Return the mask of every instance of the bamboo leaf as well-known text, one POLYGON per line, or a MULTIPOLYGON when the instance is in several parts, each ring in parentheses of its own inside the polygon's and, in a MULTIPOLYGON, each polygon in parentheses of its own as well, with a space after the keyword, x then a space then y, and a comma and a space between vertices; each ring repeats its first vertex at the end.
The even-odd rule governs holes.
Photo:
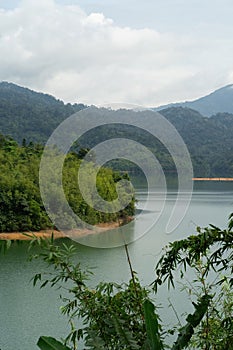
POLYGON ((124 326, 124 322, 120 322, 123 321, 119 319, 115 316, 113 316, 113 322, 117 335, 118 333, 119 338, 122 343, 122 347, 123 346, 127 345, 128 348, 134 350, 139 349, 139 347, 133 337, 133 334, 125 327, 124 326))
POLYGON ((146 328, 147 334, 147 338, 148 350, 159 350, 163 349, 163 346, 160 338, 159 331, 158 317, 155 312, 155 307, 153 303, 148 300, 147 299, 144 303, 144 313, 146 328))
POLYGON ((198 304, 194 304, 195 308, 195 310, 193 314, 189 314, 186 319, 187 320, 187 324, 183 327, 180 330, 180 332, 177 339, 172 348, 172 350, 179 350, 183 349, 187 347, 192 336, 194 332, 194 328, 198 326, 208 309, 209 304, 212 297, 208 295, 205 295, 200 298, 200 300, 198 304))
POLYGON ((62 343, 51 337, 41 336, 43 337, 40 337, 37 344, 40 349, 43 350, 71 350, 71 349, 64 345, 62 343))

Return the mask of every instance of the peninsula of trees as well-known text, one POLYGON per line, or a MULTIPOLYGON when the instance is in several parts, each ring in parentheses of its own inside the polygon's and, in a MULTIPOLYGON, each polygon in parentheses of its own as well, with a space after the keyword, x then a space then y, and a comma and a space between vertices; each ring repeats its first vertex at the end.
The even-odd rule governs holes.
MULTIPOLYGON (((41 144, 25 143, 20 146, 11 138, 0 135, 0 196, 0 232, 29 231, 36 231, 54 227, 46 212, 41 198, 39 186, 39 166, 43 148, 41 144)), ((100 223, 117 221, 134 214, 134 197, 125 209, 115 213, 105 213, 96 210, 85 202, 80 192, 77 181, 77 172, 81 162, 77 154, 69 153, 66 158, 63 173, 63 181, 64 191, 68 202, 73 210, 83 221, 93 225, 100 223)), ((121 175, 108 168, 101 168, 97 177, 97 189, 103 199, 110 202, 116 198, 116 183, 122 179, 121 175)), ((56 215, 64 217, 66 214, 63 209, 56 200, 56 189, 51 185, 49 189, 51 196, 50 206, 56 205, 56 215)), ((54 161, 57 161, 55 156, 54 161)), ((127 178, 127 175, 122 176, 127 178)))

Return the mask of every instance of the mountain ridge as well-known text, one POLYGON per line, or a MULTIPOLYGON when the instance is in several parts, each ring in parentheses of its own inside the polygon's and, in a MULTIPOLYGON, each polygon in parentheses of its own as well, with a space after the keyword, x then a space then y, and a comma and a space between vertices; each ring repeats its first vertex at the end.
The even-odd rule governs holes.
POLYGON ((205 96, 203 96, 195 100, 182 102, 173 103, 152 108, 152 109, 156 111, 160 111, 167 108, 174 107, 187 107, 196 110, 205 116, 209 117, 218 113, 233 113, 233 84, 229 84, 216 90, 205 96))
POLYGON ((21 144, 23 138, 25 138, 29 141, 45 143, 52 132, 62 121, 74 113, 86 107, 82 104, 66 104, 62 101, 57 99, 51 95, 40 92, 36 92, 30 89, 22 87, 10 82, 0 82, 0 132, 5 135, 9 135, 21 144))
MULTIPOLYGON (((172 123, 180 134, 186 144, 191 156, 194 168, 194 177, 233 177, 233 113, 217 113, 210 117, 206 117, 196 110, 185 106, 174 106, 160 110, 160 113, 172 123)), ((35 92, 32 90, 23 88, 11 83, 0 83, 0 133, 4 135, 8 135, 12 137, 20 144, 26 139, 27 143, 31 142, 45 144, 51 134, 60 123, 74 113, 81 110, 87 106, 80 104, 66 104, 50 95, 35 92)), ((166 173, 175 173, 174 163, 171 157, 159 140, 152 139, 149 135, 143 135, 131 128, 129 131, 130 136, 153 151, 158 160, 166 173)), ((122 126, 113 126, 107 125, 105 129, 94 130, 82 138, 78 141, 79 145, 74 151, 79 152, 79 148, 91 148, 104 140, 117 137, 127 137, 126 127, 122 126)), ((130 171, 135 172, 136 168, 131 166, 130 171)), ((124 170, 125 164, 121 163, 121 170, 124 170)), ((129 111, 129 113, 138 113, 133 111, 129 111)), ((104 114, 107 110, 103 109, 104 114)), ((119 109, 116 113, 120 113, 119 109)))

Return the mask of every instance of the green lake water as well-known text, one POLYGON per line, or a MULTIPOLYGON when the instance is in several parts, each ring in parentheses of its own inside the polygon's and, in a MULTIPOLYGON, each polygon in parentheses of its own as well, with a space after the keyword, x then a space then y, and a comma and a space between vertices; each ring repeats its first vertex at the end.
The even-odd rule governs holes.
MULTIPOLYGON (((27 244, 23 243, 12 247, 6 256, 0 256, 0 350, 37 350, 36 343, 40 335, 49 335, 59 338, 65 336, 68 330, 67 320, 60 312, 61 301, 59 297, 61 290, 52 289, 48 287, 41 290, 37 287, 32 286, 31 278, 37 273, 46 269, 43 263, 37 260, 31 262, 27 261, 27 244)), ((171 189, 168 193, 163 214, 160 221, 156 224, 144 235, 128 246, 134 270, 138 272, 139 278, 145 283, 153 282, 154 275, 154 267, 163 246, 170 241, 182 238, 194 233, 197 225, 206 226, 210 223, 224 228, 227 223, 227 218, 233 209, 233 183, 205 182, 196 184, 188 211, 181 223, 171 234, 164 234, 167 218, 174 205, 176 197, 176 191, 171 189)), ((83 266, 93 267, 94 275, 90 283, 94 286, 97 281, 110 280, 124 281, 129 279, 129 271, 125 254, 124 248, 120 247, 106 249, 93 248, 74 242, 77 247, 77 261, 81 262, 83 266)), ((149 220, 153 220, 156 210, 156 201, 151 198, 148 209, 134 224, 128 235, 138 237, 149 220)), ((157 296, 158 303, 166 303, 168 296, 172 298, 178 312, 184 311, 185 300, 178 290, 167 293, 165 286, 157 296)), ((146 189, 137 187, 138 209, 141 209, 146 198, 146 189)), ((166 322, 175 320, 172 310, 165 306, 161 311, 161 315, 166 322)), ((110 237, 106 233, 104 238, 107 242, 110 237)), ((154 199, 158 195, 155 190, 154 199)), ((98 241, 98 236, 94 239, 98 241)))

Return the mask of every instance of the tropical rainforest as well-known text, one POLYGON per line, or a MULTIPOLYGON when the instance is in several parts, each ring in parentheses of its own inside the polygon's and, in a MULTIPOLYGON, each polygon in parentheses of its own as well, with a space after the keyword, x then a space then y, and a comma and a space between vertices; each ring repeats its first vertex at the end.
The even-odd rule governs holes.
MULTIPOLYGON (((39 184, 39 166, 43 150, 43 146, 39 144, 35 144, 31 142, 28 144, 24 141, 21 147, 11 138, 0 135, 0 171, 1 175, 0 180, 0 232, 23 231, 35 231, 52 227, 52 224, 44 208, 40 193, 39 184)), ((84 221, 93 225, 98 223, 115 221, 134 214, 134 197, 125 209, 116 213, 106 213, 98 211, 93 208, 94 205, 90 206, 84 201, 77 184, 76 177, 81 161, 77 155, 73 153, 69 153, 66 158, 63 171, 63 184, 66 197, 73 211, 84 221)), ((121 175, 108 168, 101 168, 97 177, 97 189, 103 199, 110 202, 116 198, 115 184, 122 179, 121 175)), ((52 179, 52 175, 48 170, 49 182, 50 200, 49 207, 56 205, 56 215, 66 217, 66 213, 56 197, 56 187, 53 186, 52 179)), ((55 163, 59 157, 59 153, 53 157, 55 163)), ((90 171, 91 166, 87 164, 86 171, 90 171)), ((126 173, 123 177, 127 178, 126 173)))
MULTIPOLYGON (((194 176, 199 177, 232 177, 233 171, 233 141, 232 137, 233 129, 233 114, 225 113, 219 113, 210 117, 205 117, 195 110, 177 106, 179 107, 172 107, 161 110, 160 113, 174 125, 184 140, 190 153, 194 170, 194 176)), ((37 93, 31 90, 3 81, 0 85, 0 134, 12 136, 20 145, 25 138, 28 142, 40 143, 44 144, 57 126, 70 115, 83 109, 88 106, 81 104, 76 104, 64 103, 47 94, 37 93)), ((140 143, 144 144, 155 154, 166 173, 176 174, 176 170, 171 156, 164 146, 155 138, 140 132, 132 128, 126 130, 125 126, 108 125, 106 128, 100 128, 91 132, 82 138, 75 150, 77 153, 82 148, 90 148, 97 144, 99 141, 113 137, 119 137, 130 136, 140 143)), ((112 168, 120 167, 119 169, 137 173, 139 172, 138 167, 132 164, 120 161, 111 163, 112 168)))
MULTIPOLYGON (((49 273, 38 272, 33 279, 33 285, 39 283, 41 288, 47 286, 61 287, 68 282, 65 297, 61 296, 63 303, 61 310, 67 316, 71 329, 65 340, 57 340, 52 337, 38 335, 38 347, 42 350, 60 349, 65 350, 77 350, 82 339, 87 349, 145 349, 154 350, 170 348, 178 350, 187 348, 217 350, 233 349, 233 322, 232 285, 233 260, 232 243, 233 216, 231 214, 227 228, 223 230, 213 225, 202 229, 197 227, 197 234, 169 244, 163 252, 156 266, 154 279, 150 286, 143 286, 133 270, 126 245, 125 248, 131 273, 131 280, 127 283, 101 282, 92 289, 88 283, 93 273, 74 263, 75 247, 66 240, 55 244, 52 235, 51 240, 42 240, 33 235, 28 247, 36 246, 37 254, 34 258, 42 259, 50 268, 49 273), (190 271, 195 271, 193 284, 184 285, 192 301, 193 310, 179 324, 168 328, 162 323, 153 295, 166 282, 171 286, 176 287, 178 274, 184 282, 190 271), (174 345, 167 344, 167 335, 175 335, 174 345), (77 321, 83 319, 83 326, 79 328, 77 321)), ((45 142, 59 123, 72 114, 86 107, 80 104, 65 104, 49 95, 39 94, 27 89, 8 83, 0 83, 0 90, 0 232, 15 231, 34 231, 54 227, 44 208, 39 189, 39 168, 45 142)), ((233 115, 225 113, 206 118, 196 111, 181 107, 166 108, 160 112, 176 127, 186 143, 191 155, 196 176, 233 176, 232 148, 233 115)), ((175 173, 175 166, 171 156, 162 143, 147 133, 141 133, 136 127, 119 125, 109 125, 89 132, 74 144, 65 159, 62 176, 65 196, 74 212, 84 221, 93 225, 102 222, 117 221, 134 214, 135 206, 134 196, 124 210, 106 213, 94 209, 95 203, 88 205, 82 196, 76 180, 76 175, 88 150, 106 138, 129 136, 148 147, 156 156, 166 173, 175 173)), ((117 195, 116 189, 122 179, 128 179, 127 173, 119 173, 109 167, 102 167, 98 172, 96 184, 99 195, 111 204, 117 195)), ((52 173, 48 166, 48 191, 50 195, 49 208, 56 206, 56 216, 65 218, 68 214, 56 199, 56 188, 52 173)), ((109 164, 113 169, 117 167, 135 173, 139 171, 135 165, 121 160, 116 160, 109 164)), ((93 171, 92 163, 95 153, 84 166, 87 174, 93 171)), ((0 247, 4 252, 11 246, 11 241, 1 241, 0 247)), ((54 163, 62 156, 58 149, 52 149, 54 163)))

